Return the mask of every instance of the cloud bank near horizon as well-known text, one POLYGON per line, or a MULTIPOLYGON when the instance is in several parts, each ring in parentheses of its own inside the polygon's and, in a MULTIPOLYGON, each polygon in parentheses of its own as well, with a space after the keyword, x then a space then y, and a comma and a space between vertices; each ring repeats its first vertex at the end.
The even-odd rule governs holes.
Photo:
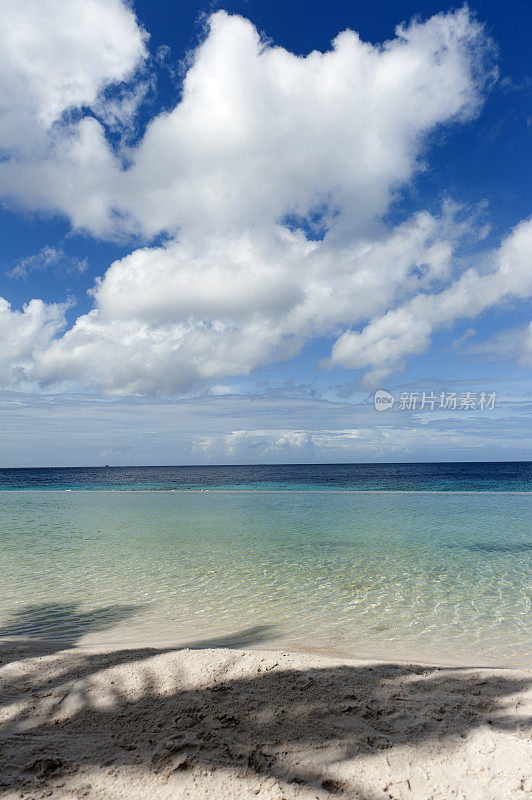
POLYGON ((146 244, 110 266, 93 288, 94 308, 68 328, 64 319, 69 301, 49 305, 35 298, 21 311, 12 309, 7 299, 0 301, 0 382, 3 386, 90 387, 109 394, 180 394, 292 357, 317 336, 336 340, 322 365, 364 370, 368 387, 403 369, 408 357, 428 350, 433 332, 460 319, 473 319, 488 309, 532 294, 532 220, 521 221, 496 248, 479 250, 471 263, 460 255, 463 244, 480 243, 487 233, 473 211, 445 199, 438 213, 423 209, 394 225, 385 220, 396 198, 424 167, 428 139, 441 125, 460 124, 478 114, 488 84, 494 77, 489 37, 465 9, 398 27, 395 38, 380 45, 365 44, 352 30, 339 33, 328 52, 299 56, 265 41, 247 19, 219 11, 210 17, 203 41, 190 56, 178 105, 153 117, 137 142, 133 134, 150 75, 147 38, 130 7, 117 0, 73 0, 67 10, 56 0, 27 3, 22 14, 13 0, 2 0, 0 65, 5 79, 0 94, 0 195, 15 208, 64 215, 75 229, 100 239, 143 240, 146 244))

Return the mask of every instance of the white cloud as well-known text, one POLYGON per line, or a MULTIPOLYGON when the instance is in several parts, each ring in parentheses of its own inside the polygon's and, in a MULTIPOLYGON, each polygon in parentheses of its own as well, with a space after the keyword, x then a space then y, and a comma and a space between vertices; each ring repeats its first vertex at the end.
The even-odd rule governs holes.
POLYGON ((238 232, 257 225, 273 224, 289 212, 305 217, 319 209, 334 224, 335 234, 363 232, 386 210, 394 189, 409 180, 416 167, 423 136, 437 124, 473 114, 478 106, 482 79, 476 67, 487 42, 479 26, 463 11, 399 29, 395 39, 378 48, 362 42, 352 30, 339 34, 330 51, 301 57, 263 42, 249 20, 219 12, 210 17, 208 37, 197 50, 184 82, 182 101, 169 114, 161 114, 151 123, 141 144, 132 152, 133 166, 115 183, 113 199, 116 207, 126 210, 148 235, 163 230, 238 232))
POLYGON ((31 382, 33 364, 38 355, 65 325, 65 305, 57 304, 46 305, 40 300, 35 299, 24 306, 22 311, 12 310, 10 305, 4 298, 0 298, 0 382, 4 385, 22 385, 31 382))
POLYGON ((519 224, 503 242, 497 252, 489 254, 495 267, 485 273, 474 267, 466 271, 444 291, 434 294, 420 293, 407 303, 371 321, 360 333, 347 331, 335 343, 329 362, 331 366, 340 365, 350 368, 373 367, 368 377, 371 383, 378 382, 392 372, 402 370, 406 356, 426 351, 430 344, 431 333, 441 327, 450 324, 461 318, 473 318, 507 298, 526 298, 532 294, 532 218, 519 224))
POLYGON ((357 452, 366 452, 382 435, 369 428, 354 429, 351 428, 315 431, 311 430, 242 429, 223 434, 208 435, 193 442, 193 453, 214 461, 218 458, 237 458, 241 456, 249 459, 251 453, 258 460, 286 458, 292 459, 334 455, 335 459, 344 452, 351 457, 357 452))
POLYGON ((424 136, 438 124, 472 115, 479 105, 484 75, 478 65, 489 46, 480 26, 464 10, 398 29, 396 38, 380 47, 363 43, 352 30, 340 33, 330 51, 301 57, 265 43, 248 20, 219 11, 210 18, 208 36, 195 53, 184 81, 182 100, 171 112, 156 116, 139 145, 123 154, 131 164, 125 171, 106 141, 104 128, 93 116, 56 126, 47 138, 39 135, 67 109, 92 106, 104 117, 112 113, 114 102, 102 103, 102 88, 129 77, 144 55, 144 41, 132 14, 120 1, 75 0, 65 18, 62 4, 51 0, 17 11, 30 35, 38 40, 39 72, 24 49, 18 55, 19 39, 9 24, 16 12, 13 0, 4 0, 8 13, 2 34, 7 43, 5 58, 9 95, 3 99, 8 119, 13 118, 11 142, 17 156, 0 165, 2 193, 26 206, 58 210, 70 217, 74 225, 104 236, 126 229, 151 235, 162 231, 241 232, 257 225, 270 226, 290 212, 304 218, 318 211, 334 226, 335 236, 366 232, 386 210, 395 190, 410 179, 418 164, 424 136), (78 67, 72 76, 69 67, 75 50, 78 67))
POLYGON ((72 329, 40 355, 36 367, 36 376, 46 383, 71 379, 95 385, 107 392, 169 393, 180 392, 234 375, 247 374, 263 363, 290 358, 313 336, 330 334, 340 327, 382 311, 409 292, 431 284, 449 270, 456 237, 464 228, 446 212, 440 219, 423 212, 391 232, 380 231, 380 237, 347 244, 309 241, 301 234, 277 225, 270 231, 253 231, 239 237, 184 238, 159 248, 144 248, 113 264, 95 290, 96 309, 79 318, 72 329))
POLYGON ((130 90, 122 83, 131 79, 146 57, 145 36, 129 6, 118 0, 28 0, 23 5, 17 0, 0 0, 0 157, 0 195, 21 207, 72 215, 73 224, 93 226, 109 213, 106 206, 98 212, 96 205, 102 201, 100 180, 104 169, 118 170, 118 163, 106 141, 103 126, 92 115, 76 122, 77 117, 91 108, 107 122, 127 121, 136 108, 134 98, 139 99, 137 85, 130 90), (104 93, 120 84, 120 98, 113 96, 104 101, 104 93))
POLYGON ((472 340, 476 332, 471 329, 454 343, 458 352, 493 359, 515 360, 519 366, 526 367, 532 366, 532 322, 525 325, 520 325, 502 330, 487 340, 480 342, 472 340))
POLYGON ((17 261, 13 268, 6 273, 9 277, 26 279, 31 272, 46 270, 51 268, 56 270, 61 269, 66 272, 70 273, 74 272, 81 273, 87 270, 88 260, 85 258, 81 259, 76 257, 69 256, 60 248, 44 246, 38 253, 26 256, 17 261))
MULTIPOLYGON (((422 166, 426 136, 439 125, 475 115, 482 99, 490 42, 466 9, 398 29, 395 39, 378 47, 363 42, 351 30, 339 34, 329 52, 297 56, 263 41, 249 21, 220 11, 211 17, 205 40, 191 57, 178 106, 153 118, 139 144, 114 150, 106 137, 105 124, 126 128, 143 90, 143 77, 120 99, 105 96, 105 88, 128 80, 145 58, 145 38, 130 9, 118 1, 74 0, 63 20, 63 5, 48 0, 24 8, 24 27, 37 41, 39 73, 7 22, 0 32, 9 44, 3 56, 10 89, 0 96, 8 121, 0 133, 6 157, 0 165, 0 193, 25 207, 58 211, 70 217, 73 226, 101 236, 169 234, 165 246, 140 248, 111 266, 94 288, 94 309, 35 355, 34 377, 43 383, 74 382, 112 393, 175 393, 249 372, 264 363, 289 358, 315 336, 339 336, 329 363, 371 368, 380 376, 400 367, 405 357, 428 346, 432 329, 462 316, 473 316, 510 294, 524 296, 525 223, 502 246, 492 274, 470 269, 459 278, 456 254, 464 237, 485 234, 455 206, 445 203, 440 216, 422 211, 393 228, 382 222, 394 198, 422 166), (78 45, 81 51, 73 75, 67 68, 78 45), (344 330, 372 320, 362 333, 344 330), (12 133, 15 125, 23 132, 16 142, 12 133), (83 118, 64 114, 76 108, 83 118), (65 58, 51 58, 59 47, 65 58)), ((8 21, 17 13, 12 0, 4 0, 8 21)))
MULTIPOLYGON (((424 420, 396 417, 390 424, 367 427, 314 430, 310 429, 240 429, 226 433, 203 436, 193 441, 192 457, 213 463, 228 460, 234 463, 288 463, 390 460, 423 455, 424 459, 460 451, 464 456, 491 447, 495 453, 517 443, 519 422, 517 417, 515 426, 507 426, 507 441, 496 421, 491 421, 491 430, 484 421, 470 417, 466 419, 462 418, 449 425, 432 416, 424 420)), ((355 416, 360 412, 360 407, 352 406, 351 414, 355 416)), ((331 404, 329 413, 335 415, 335 404, 331 404)), ((526 433, 523 440, 530 441, 526 433)))
POLYGON ((94 105, 103 89, 110 84, 122 82, 129 77, 145 54, 144 39, 131 9, 119 0, 71 0, 68 4, 57 0, 26 0, 23 9, 17 0, 2 0, 0 4, 0 35, 1 39, 0 64, 3 78, 0 99, 3 113, 1 130, 2 146, 17 151, 26 143, 20 141, 20 122, 24 126, 22 133, 31 133, 26 128, 38 124, 41 129, 48 129, 68 110, 94 105))
MULTIPOLYGON (((389 411, 383 415, 375 411, 370 398, 361 398, 359 403, 331 402, 319 397, 272 393, 247 395, 197 396, 175 400, 105 397, 84 394, 20 393, 0 393, 0 462, 1 466, 124 464, 260 463, 285 462, 412 461, 488 460, 529 458, 531 443, 530 382, 521 378, 497 387, 506 399, 498 399, 495 410, 483 414, 457 412, 451 417, 440 413, 389 411), (302 443, 299 447, 291 447, 289 442, 302 443), (234 448, 230 456, 227 452, 227 446, 234 448)), ((447 387, 459 391, 472 386, 460 385, 447 387)))

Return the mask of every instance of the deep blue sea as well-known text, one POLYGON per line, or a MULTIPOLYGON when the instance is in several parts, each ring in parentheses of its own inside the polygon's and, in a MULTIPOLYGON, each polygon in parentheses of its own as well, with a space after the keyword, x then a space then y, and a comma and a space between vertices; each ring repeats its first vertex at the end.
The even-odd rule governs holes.
POLYGON ((13 489, 159 490, 188 489, 316 490, 423 491, 532 491, 532 461, 523 462, 366 464, 324 464, 205 466, 104 467, 8 469, 0 469, 0 489, 13 489))

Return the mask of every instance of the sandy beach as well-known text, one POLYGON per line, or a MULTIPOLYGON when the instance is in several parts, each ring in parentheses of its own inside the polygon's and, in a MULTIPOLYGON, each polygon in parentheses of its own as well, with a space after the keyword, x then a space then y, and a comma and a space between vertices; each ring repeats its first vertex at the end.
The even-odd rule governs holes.
POLYGON ((261 650, 213 649, 178 650, 73 648, 62 650, 53 645, 11 641, 1 643, 1 738, 0 797, 39 800, 44 797, 125 799, 223 798, 363 798, 367 800, 439 799, 456 798, 500 800, 532 796, 530 719, 532 710, 532 673, 526 670, 443 667, 334 658, 311 654, 261 650))

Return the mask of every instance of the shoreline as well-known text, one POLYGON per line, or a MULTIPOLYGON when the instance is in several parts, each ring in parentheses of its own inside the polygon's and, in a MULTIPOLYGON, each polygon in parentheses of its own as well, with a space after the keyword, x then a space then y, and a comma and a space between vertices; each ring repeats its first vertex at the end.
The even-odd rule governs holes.
POLYGON ((91 800, 134 800, 178 798, 229 800, 236 797, 272 800, 330 800, 336 798, 375 800, 421 800, 446 798, 513 800, 528 797, 532 786, 526 765, 532 758, 528 721, 532 708, 532 670, 450 667, 275 650, 119 648, 84 646, 47 652, 40 641, 23 644, 12 639, 0 641, 0 680, 5 700, 0 712, 0 744, 7 756, 0 770, 0 797, 7 800, 87 798, 91 800))
POLYGON ((444 670, 449 669, 511 671, 530 671, 532 678, 532 660, 516 664, 479 663, 468 657, 445 658, 436 656, 424 658, 402 652, 391 653, 386 655, 360 649, 354 652, 332 647, 314 647, 310 645, 292 645, 286 640, 273 641, 271 646, 263 642, 255 644, 242 642, 238 636, 220 634, 220 640, 228 643, 221 645, 209 644, 214 639, 206 640, 205 644, 169 638, 115 637, 111 639, 88 641, 79 640, 73 643, 61 638, 37 638, 18 636, 8 637, 0 637, 0 647, 7 646, 19 647, 36 654, 48 652, 78 651, 82 653, 150 650, 156 652, 167 652, 215 650, 234 650, 253 653, 283 653, 294 656, 324 657, 342 661, 357 661, 380 664, 393 664, 406 667, 419 667, 444 670), (234 644, 230 644, 231 639, 234 639, 234 644))

